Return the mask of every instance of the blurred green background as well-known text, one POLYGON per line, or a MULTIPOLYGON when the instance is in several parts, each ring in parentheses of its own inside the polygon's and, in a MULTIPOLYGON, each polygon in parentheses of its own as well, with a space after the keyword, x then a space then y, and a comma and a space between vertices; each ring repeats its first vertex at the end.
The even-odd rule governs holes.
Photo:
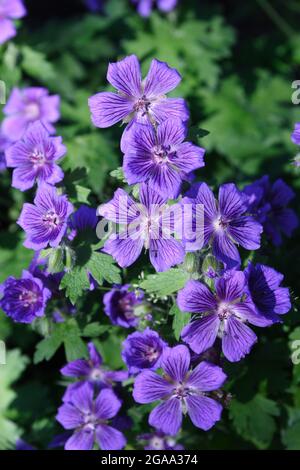
MULTIPOLYGON (((206 167, 196 176, 215 187, 224 182, 234 182, 241 187, 268 173, 273 181, 280 176, 298 193, 294 208, 299 208, 300 171, 290 164, 299 149, 289 140, 294 123, 300 121, 300 105, 292 105, 292 82, 300 78, 300 0, 246 1, 181 0, 177 9, 167 16, 155 11, 148 20, 140 18, 128 0, 107 0, 104 14, 89 14, 82 1, 43 1, 33 0, 25 2, 29 13, 23 20, 16 39, 0 48, 0 79, 5 81, 9 90, 14 86, 42 85, 62 97, 61 117, 56 132, 63 137, 69 151, 62 164, 65 171, 67 188, 71 193, 78 185, 91 190, 89 202, 93 207, 110 198, 118 182, 108 174, 122 164, 119 142, 122 131, 118 126, 103 131, 91 126, 87 100, 90 95, 109 88, 106 79, 107 64, 129 54, 137 54, 145 72, 153 56, 180 70, 182 82, 173 95, 185 97, 190 107, 192 134, 206 150, 206 167), (197 136, 199 127, 210 132, 205 137, 197 136)), ((278 325, 267 331, 259 331, 259 344, 243 362, 226 366, 230 379, 228 389, 235 396, 222 421, 211 431, 204 433, 186 424, 180 440, 187 449, 300 449, 300 365, 293 365, 291 359, 292 341, 300 339, 299 305, 300 253, 298 231, 291 240, 286 240, 280 250, 266 244, 258 258, 285 274, 285 284, 291 288, 294 308, 284 319, 284 325, 278 325)), ((0 311, 0 339, 5 340, 9 353, 7 367, 0 367, 0 449, 12 444, 18 435, 40 448, 45 449, 50 439, 61 430, 55 423, 54 416, 62 394, 59 370, 66 360, 60 350, 51 361, 33 365, 32 358, 39 335, 28 327, 13 324, 0 311)), ((22 247, 22 232, 15 223, 25 199, 32 200, 33 192, 24 194, 11 188, 11 172, 7 170, 0 175, 0 283, 9 275, 19 276, 28 265, 34 253, 22 247)), ((146 421, 136 408, 132 413, 135 433, 147 431, 146 421)), ((98 314, 102 310, 98 300, 90 308, 98 314)), ((130 445, 134 447, 133 436, 130 445)))

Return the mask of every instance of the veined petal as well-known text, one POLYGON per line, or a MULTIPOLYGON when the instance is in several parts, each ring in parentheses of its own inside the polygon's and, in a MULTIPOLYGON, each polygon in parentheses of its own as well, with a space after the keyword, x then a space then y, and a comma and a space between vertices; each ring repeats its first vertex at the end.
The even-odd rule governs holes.
POLYGON ((241 215, 247 210, 247 197, 237 189, 234 183, 227 183, 229 184, 224 184, 220 186, 219 193, 219 203, 220 213, 228 219, 231 219, 241 215))
POLYGON ((150 110, 158 123, 163 122, 169 118, 176 118, 180 119, 185 123, 189 118, 189 113, 187 105, 184 99, 180 98, 163 98, 151 103, 150 110))
POLYGON ((148 370, 143 370, 137 377, 134 384, 133 395, 134 400, 138 403, 146 404, 166 397, 171 394, 174 387, 172 384, 156 373, 152 371, 148 370))
POLYGON ((216 300, 214 296, 207 286, 198 281, 190 280, 183 289, 178 292, 177 301, 179 307, 183 312, 199 313, 212 311, 217 308, 217 304, 216 300))
POLYGON ((220 323, 219 317, 215 314, 210 314, 200 319, 193 321, 184 328, 181 334, 183 341, 188 344, 193 351, 200 354, 208 349, 213 346, 217 336, 220 323))
POLYGON ((245 274, 241 271, 236 271, 232 270, 234 271, 229 272, 226 276, 222 277, 216 281, 216 289, 219 299, 225 302, 230 302, 240 298, 245 291, 246 283, 246 279, 245 274))
POLYGON ((213 427, 216 422, 220 420, 222 411, 222 405, 211 398, 203 396, 199 396, 189 395, 186 400, 187 406, 187 410, 193 424, 197 427, 206 431, 213 427))
POLYGON ((186 136, 187 132, 187 126, 183 123, 181 119, 170 118, 160 124, 157 129, 157 140, 159 144, 166 145, 172 145, 177 146, 181 144, 184 140, 186 136))
POLYGON ((222 340, 222 349, 225 356, 230 362, 236 362, 240 360, 247 355, 250 351, 253 345, 257 340, 255 333, 246 325, 232 315, 231 315, 225 324, 225 329, 224 334, 222 340))
POLYGON ((166 239, 161 238, 159 239, 150 239, 150 244, 149 248, 150 260, 157 272, 162 272, 168 270, 172 266, 182 263, 184 260, 185 255, 185 251, 181 243, 172 237, 166 239))
POLYGON ((172 379, 176 382, 182 382, 185 378, 189 369, 190 363, 190 355, 189 351, 187 347, 183 345, 179 345, 172 348, 166 348, 163 353, 161 362, 161 366, 165 373, 172 379))
POLYGON ((243 216, 236 219, 230 223, 228 230, 232 238, 239 244, 246 249, 251 250, 255 250, 260 248, 260 244, 261 234, 263 231, 262 225, 250 216, 243 216))
POLYGON ((179 432, 182 422, 182 415, 181 402, 176 398, 170 398, 153 409, 149 416, 149 424, 154 427, 160 430, 166 434, 171 436, 175 435, 179 432))
POLYGON ((145 96, 149 99, 166 94, 172 90, 177 87, 181 80, 181 77, 179 73, 176 69, 170 67, 167 63, 156 60, 158 59, 153 59, 151 63, 149 71, 147 76, 145 80, 145 86, 144 90, 145 96))
POLYGON ((134 263, 141 254, 144 242, 143 238, 136 236, 134 237, 128 234, 127 238, 123 238, 119 235, 106 241, 103 250, 106 253, 110 254, 116 260, 120 267, 124 268, 129 266, 134 263))
POLYGON ((91 113, 91 117, 93 124, 97 127, 102 128, 106 128, 111 126, 122 120, 132 112, 133 112, 133 102, 127 98, 111 92, 101 92, 89 98, 89 105, 91 113))
POLYGON ((112 390, 108 388, 101 390, 95 401, 95 413, 97 417, 102 420, 106 420, 112 418, 117 414, 121 407, 121 402, 112 390))
POLYGON ((121 92, 130 97, 134 97, 138 98, 141 94, 141 74, 140 65, 138 59, 135 55, 130 55, 122 60, 115 63, 110 63, 108 68, 107 79, 117 90, 121 92))
POLYGON ((103 424, 97 426, 96 431, 96 435, 97 441, 102 451, 103 450, 120 450, 124 448, 126 444, 126 440, 123 434, 118 430, 110 426, 103 424))
POLYGON ((77 450, 81 451, 86 450, 92 450, 94 442, 94 436, 92 430, 82 429, 81 430, 75 431, 65 444, 65 450, 77 450))
POLYGON ((221 387, 224 383, 227 377, 219 366, 203 361, 194 369, 190 375, 186 384, 199 390, 207 392, 215 390, 221 387))
POLYGON ((213 239, 212 246, 213 253, 216 258, 224 263, 227 269, 230 269, 239 267, 241 263, 240 255, 238 250, 235 244, 231 240, 225 232, 221 231, 217 233, 216 231, 213 239))

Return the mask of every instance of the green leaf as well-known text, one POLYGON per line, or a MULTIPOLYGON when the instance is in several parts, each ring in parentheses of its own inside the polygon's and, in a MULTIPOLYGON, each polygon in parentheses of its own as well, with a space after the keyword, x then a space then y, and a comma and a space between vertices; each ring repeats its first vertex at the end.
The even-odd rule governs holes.
POLYGON ((8 409, 13 401, 16 397, 16 393, 11 389, 11 385, 20 377, 28 362, 28 358, 26 356, 22 356, 20 350, 16 349, 7 352, 6 359, 6 364, 0 364, 0 385, 1 389, 0 398, 0 449, 2 450, 14 447, 17 439, 20 435, 21 432, 16 424, 9 419, 8 420, 7 413, 8 409))
POLYGON ((40 52, 34 50, 28 46, 23 46, 21 50, 23 55, 22 66, 23 70, 29 75, 34 78, 39 79, 37 80, 47 82, 50 80, 54 80, 56 77, 56 73, 54 68, 52 64, 46 60, 46 58, 44 54, 40 52))
POLYGON ((108 283, 115 284, 121 283, 120 269, 114 264, 113 258, 109 255, 104 254, 99 252, 93 252, 91 257, 87 264, 87 268, 89 272, 98 283, 102 285, 104 281, 107 281, 108 283))
POLYGON ((122 167, 118 167, 118 168, 110 172, 110 176, 114 177, 115 178, 124 183, 126 183, 126 180, 124 174, 123 169, 122 167))
POLYGON ((265 398, 262 394, 257 394, 253 399, 245 403, 242 403, 236 400, 232 401, 229 411, 229 415, 238 434, 246 440, 251 442, 260 449, 265 449, 269 447, 273 438, 276 428, 274 417, 279 416, 280 412, 277 403, 272 400, 265 398))
POLYGON ((50 335, 37 344, 36 351, 34 357, 34 363, 36 364, 44 360, 50 360, 61 345, 64 344, 67 361, 72 361, 79 358, 83 358, 87 357, 87 352, 85 344, 81 338, 81 331, 75 319, 71 318, 62 323, 54 325, 50 335))
POLYGON ((34 364, 37 364, 45 360, 47 361, 50 360, 62 344, 63 343, 63 339, 58 331, 54 330, 50 336, 42 340, 37 344, 36 349, 34 356, 34 364))
POLYGON ((89 204, 89 203, 88 199, 91 193, 91 190, 82 186, 78 185, 75 185, 76 197, 76 202, 79 203, 85 204, 89 204))
POLYGON ((74 305, 78 299, 82 295, 85 290, 89 289, 90 285, 87 274, 85 269, 80 267, 75 267, 69 272, 65 273, 61 281, 60 285, 60 289, 66 289, 66 294, 70 301, 74 305))
POLYGON ((170 295, 176 292, 184 287, 189 278, 189 274, 179 269, 173 268, 168 271, 151 275, 148 276, 145 280, 141 282, 140 287, 150 293, 153 293, 157 295, 162 297, 170 295))
POLYGON ((170 310, 170 315, 174 315, 173 320, 172 326, 175 338, 178 341, 180 338, 181 332, 184 327, 185 326, 189 323, 191 316, 189 313, 182 312, 178 307, 175 303, 170 310))
POLYGON ((300 419, 282 432, 282 441, 284 445, 287 450, 300 450, 300 419))
POLYGON ((83 336, 87 337, 91 337, 91 338, 100 336, 102 334, 108 330, 110 326, 106 325, 101 325, 100 323, 94 322, 89 324, 84 328, 84 329, 82 333, 83 336))

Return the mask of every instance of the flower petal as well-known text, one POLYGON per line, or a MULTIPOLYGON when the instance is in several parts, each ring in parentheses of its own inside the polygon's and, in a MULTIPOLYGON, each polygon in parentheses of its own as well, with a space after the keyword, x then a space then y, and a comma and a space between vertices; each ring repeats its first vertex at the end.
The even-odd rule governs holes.
POLYGON ((212 311, 217 308, 217 303, 215 297, 206 285, 198 281, 191 280, 186 283, 184 288, 178 292, 177 301, 179 308, 184 312, 199 313, 212 311))
POLYGON ((172 145, 177 146, 181 144, 184 140, 186 136, 187 132, 187 126, 183 123, 181 119, 175 119, 170 118, 160 124, 157 129, 157 140, 159 144, 168 145, 172 145))
POLYGON ((92 430, 80 429, 82 430, 75 431, 75 433, 69 438, 65 444, 65 450, 76 450, 80 451, 87 450, 92 450, 94 442, 94 437, 93 432, 92 430))
POLYGON ((179 432, 182 422, 182 414, 181 403, 179 399, 175 398, 171 398, 156 407, 152 411, 149 416, 149 424, 154 427, 167 434, 172 436, 177 434, 179 432))
POLYGON ((189 369, 190 363, 190 355, 189 351, 187 347, 183 345, 179 345, 172 348, 166 348, 163 353, 161 361, 161 366, 165 373, 175 381, 180 382, 184 380, 186 376, 189 369))
POLYGON ((108 388, 101 390, 95 401, 95 414, 98 419, 105 420, 112 418, 117 414, 121 407, 121 402, 112 390, 108 388))
POLYGON ((221 387, 224 383, 227 377, 219 366, 203 361, 193 370, 188 379, 187 385, 194 387, 200 390, 206 392, 215 390, 221 387))
POLYGON ((216 291, 219 299, 226 302, 230 302, 238 299, 242 296, 245 291, 246 283, 246 278, 245 274, 241 271, 228 271, 226 275, 216 281, 216 291))
POLYGON ((180 119, 185 123, 189 118, 189 112, 185 100, 181 98, 163 98, 156 101, 151 104, 150 109, 156 120, 159 123, 163 122, 169 118, 176 118, 180 119))
POLYGON ((244 216, 234 220, 230 224, 228 230, 232 238, 239 244, 244 248, 250 250, 255 250, 260 248, 260 244, 261 236, 263 229, 262 225, 251 217, 249 216, 244 216))
POLYGON ((247 197, 241 192, 237 188, 234 183, 227 183, 229 184, 224 184, 220 186, 219 193, 219 203, 220 213, 228 219, 232 219, 243 214, 247 209, 247 197))
POLYGON ((97 441, 102 451, 103 450, 120 450, 124 448, 126 444, 126 440, 123 434, 118 430, 112 427, 107 425, 102 424, 97 426, 96 431, 96 435, 97 441))
POLYGON ((126 98, 115 93, 109 92, 101 92, 89 98, 89 105, 91 113, 91 117, 93 124, 97 127, 102 128, 106 128, 111 126, 122 120, 127 116, 133 111, 133 103, 126 98))
POLYGON ((215 314, 210 314, 198 320, 193 321, 185 327, 182 331, 181 336, 184 342, 188 344, 193 351, 199 354, 203 352, 212 347, 216 339, 220 323, 219 317, 215 314))
POLYGON ((220 420, 222 411, 222 405, 214 400, 208 397, 201 397, 189 395, 186 400, 188 413, 194 425, 202 430, 206 431, 213 427, 216 422, 220 420))
POLYGON ((66 429, 73 429, 78 427, 82 425, 83 423, 83 419, 82 415, 78 409, 73 406, 74 405, 68 403, 64 403, 63 405, 59 407, 58 412, 56 416, 56 420, 66 429))
POLYGON ((133 264, 141 254, 144 242, 142 238, 137 236, 132 239, 129 233, 127 238, 122 238, 118 234, 116 238, 112 238, 106 241, 104 247, 102 251, 109 254, 116 260, 120 267, 124 268, 129 266, 133 264))
POLYGON ((172 266, 177 265, 183 262, 185 255, 185 251, 181 243, 172 237, 166 239, 151 239, 149 248, 150 260, 157 272, 161 272, 166 271, 172 266))
POLYGON ((135 402, 144 404, 152 402, 168 396, 173 390, 173 385, 160 376, 154 372, 149 370, 145 370, 140 373, 137 377, 134 384, 133 395, 135 402))
POLYGON ((117 90, 121 92, 130 97, 134 97, 138 98, 141 94, 141 74, 140 65, 138 59, 135 55, 130 55, 122 60, 115 63, 110 63, 108 68, 107 79, 117 90))
POLYGON ((65 376, 72 377, 86 377, 89 373, 91 369, 90 366, 86 360, 81 359, 77 359, 69 363, 60 370, 61 374, 65 376))
POLYGON ((145 96, 149 99, 166 94, 172 90, 177 87, 181 80, 181 77, 179 73, 176 69, 169 67, 169 65, 154 58, 151 63, 149 71, 147 76, 145 80, 145 85, 144 92, 145 96))
POLYGON ((250 351, 253 345, 257 340, 255 333, 246 325, 240 321, 232 315, 226 322, 225 327, 224 335, 222 339, 222 349, 225 356, 230 362, 236 362, 240 360, 247 355, 250 351))

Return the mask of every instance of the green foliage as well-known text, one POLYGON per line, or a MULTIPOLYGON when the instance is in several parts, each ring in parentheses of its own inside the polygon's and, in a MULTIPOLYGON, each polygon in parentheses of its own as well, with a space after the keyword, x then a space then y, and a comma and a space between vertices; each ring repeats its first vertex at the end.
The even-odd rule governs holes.
POLYGON ((189 277, 187 273, 179 269, 173 268, 166 272, 159 273, 150 275, 144 280, 140 283, 140 287, 150 293, 162 297, 170 295, 184 287, 189 277))
POLYGON ((280 413, 278 405, 272 400, 265 398, 262 394, 258 394, 248 402, 242 403, 237 400, 232 401, 229 411, 229 415, 238 434, 239 434, 245 439, 251 442, 260 449, 266 449, 270 445, 276 429, 275 417, 279 416, 280 413))
POLYGON ((76 253, 79 255, 76 261, 76 265, 70 271, 65 273, 60 285, 61 289, 66 289, 66 295, 74 305, 85 290, 89 289, 90 284, 89 275, 91 275, 100 286, 106 281, 112 284, 121 282, 120 269, 115 265, 112 256, 94 251, 89 252, 88 248, 76 253))
POLYGON ((6 364, 0 364, 0 391, 1 389, 0 398, 0 446, 1 450, 11 448, 15 443, 18 436, 20 436, 20 430, 15 422, 14 422, 8 418, 8 410, 16 396, 16 394, 11 387, 21 375, 28 363, 27 357, 23 356, 19 350, 15 349, 7 352, 6 357, 6 364))

